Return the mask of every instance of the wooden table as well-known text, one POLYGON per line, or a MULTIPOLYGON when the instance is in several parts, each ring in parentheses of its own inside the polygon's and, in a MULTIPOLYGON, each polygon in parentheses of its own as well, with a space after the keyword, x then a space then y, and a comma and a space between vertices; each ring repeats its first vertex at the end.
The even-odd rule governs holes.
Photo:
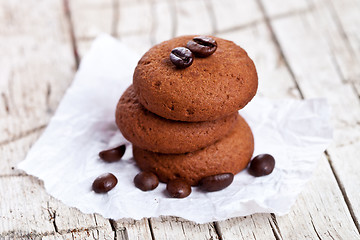
POLYGON ((322 239, 360 239, 360 173, 360 52, 360 0, 221 0, 57 0, 0 0, 0 213, 0 239, 322 239), (16 169, 16 165, 24 159, 28 150, 44 130, 67 88, 71 83, 79 63, 95 37, 102 32, 113 35, 140 53, 144 53, 151 45, 178 35, 189 34, 212 34, 232 40, 244 47, 256 63, 260 82, 258 94, 271 98, 288 98, 303 99, 323 97, 327 98, 333 109, 334 140, 325 153, 321 155, 312 179, 298 198, 290 213, 284 216, 276 216, 272 214, 258 214, 205 224, 197 224, 175 217, 167 217, 144 219, 140 221, 126 220, 115 221, 106 219, 96 214, 84 214, 76 209, 68 207, 45 192, 42 182, 16 169))

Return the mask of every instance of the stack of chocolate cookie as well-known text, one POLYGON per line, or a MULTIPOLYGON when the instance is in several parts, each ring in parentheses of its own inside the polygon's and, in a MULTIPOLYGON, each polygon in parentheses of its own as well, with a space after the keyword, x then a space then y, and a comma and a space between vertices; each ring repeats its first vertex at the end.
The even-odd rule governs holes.
POLYGON ((225 174, 236 174, 247 166, 253 153, 254 142, 252 132, 243 118, 238 114, 238 110, 242 108, 252 99, 256 92, 258 83, 256 70, 253 62, 242 48, 230 41, 214 37, 181 36, 161 43, 151 48, 139 61, 133 76, 133 83, 120 98, 116 111, 116 122, 124 137, 132 143, 134 159, 141 170, 155 174, 161 182, 167 183, 177 179, 194 186, 205 180, 211 181, 213 176, 225 174))

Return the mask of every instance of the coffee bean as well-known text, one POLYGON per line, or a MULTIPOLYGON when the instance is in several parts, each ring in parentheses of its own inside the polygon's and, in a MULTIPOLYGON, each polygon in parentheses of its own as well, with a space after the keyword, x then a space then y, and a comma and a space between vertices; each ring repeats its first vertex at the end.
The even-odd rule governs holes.
POLYGON ((261 154, 252 159, 248 171, 250 174, 256 177, 268 175, 273 171, 275 164, 275 159, 269 154, 261 154))
POLYGON ((201 179, 199 183, 199 187, 204 191, 212 192, 213 191, 218 191, 223 189, 229 186, 233 181, 234 175, 231 173, 222 173, 224 174, 219 174, 205 177, 201 179))
POLYGON ((186 68, 192 65, 194 56, 193 57, 193 53, 188 49, 184 47, 177 47, 172 50, 170 54, 170 59, 174 65, 178 68, 186 68))
POLYGON ((115 148, 102 151, 99 153, 99 157, 106 162, 110 162, 109 163, 117 161, 121 159, 125 152, 126 148, 126 146, 124 145, 122 145, 115 148))
POLYGON ((159 182, 158 178, 154 173, 150 172, 140 172, 140 173, 136 175, 134 179, 134 183, 136 187, 143 191, 147 191, 155 189, 158 186, 159 182))
POLYGON ((176 179, 174 180, 170 180, 167 184, 167 185, 166 189, 170 197, 175 198, 184 198, 190 195, 191 191, 191 187, 188 183, 181 179, 176 179))
POLYGON ((209 37, 205 36, 197 36, 199 37, 195 37, 187 43, 186 47, 192 51, 196 57, 207 57, 211 55, 216 51, 217 47, 217 42, 213 39, 209 37))
POLYGON ((92 185, 92 189, 97 193, 105 193, 109 191, 115 187, 118 181, 116 177, 112 174, 111 173, 107 173, 102 175, 101 175, 95 179, 92 185))

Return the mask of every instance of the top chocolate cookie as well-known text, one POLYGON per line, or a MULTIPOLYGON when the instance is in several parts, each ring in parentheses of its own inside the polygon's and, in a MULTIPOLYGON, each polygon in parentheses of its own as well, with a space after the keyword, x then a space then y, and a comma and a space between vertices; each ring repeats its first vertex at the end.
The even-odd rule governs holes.
POLYGON ((173 120, 196 122, 214 120, 237 111, 245 106, 254 96, 256 92, 258 83, 257 73, 253 62, 241 47, 230 41, 215 37, 211 37, 217 42, 217 50, 211 55, 207 57, 194 57, 192 65, 186 68, 179 69, 170 61, 170 54, 173 49, 177 47, 186 47, 188 41, 192 40, 195 36, 182 36, 161 43, 153 47, 142 56, 134 72, 133 81, 133 85, 141 104, 150 111, 162 117, 173 120))

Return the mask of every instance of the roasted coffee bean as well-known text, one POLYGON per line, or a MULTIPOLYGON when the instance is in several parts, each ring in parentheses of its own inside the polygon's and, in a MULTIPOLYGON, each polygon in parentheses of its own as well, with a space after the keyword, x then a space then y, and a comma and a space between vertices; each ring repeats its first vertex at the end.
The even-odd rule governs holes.
POLYGON ((173 64, 178 68, 186 68, 192 65, 194 56, 192 52, 188 49, 184 47, 177 47, 172 50, 170 54, 170 59, 173 64))
POLYGON ((273 171, 275 164, 275 159, 269 154, 261 154, 252 159, 250 166, 248 170, 249 173, 254 176, 257 177, 268 175, 273 171))
POLYGON ((125 145, 121 145, 115 148, 102 151, 99 153, 99 157, 106 162, 110 162, 109 163, 117 161, 121 159, 125 152, 126 148, 126 146, 125 145))
POLYGON ((197 36, 199 37, 195 37, 187 43, 186 47, 192 51, 196 57, 207 57, 211 55, 216 51, 217 47, 217 42, 213 39, 209 37, 205 36, 197 36))
POLYGON ((166 189, 170 197, 175 198, 184 198, 190 195, 191 191, 191 187, 188 183, 181 179, 176 179, 174 180, 170 180, 167 184, 167 185, 166 189))
POLYGON ((96 193, 105 193, 109 191, 115 187, 118 181, 116 177, 112 174, 111 173, 108 173, 101 175, 93 181, 92 188, 96 193))
POLYGON ((136 187, 143 191, 147 191, 155 189, 158 186, 159 182, 158 178, 154 173, 150 172, 140 172, 140 173, 136 175, 134 179, 134 183, 136 187))
POLYGON ((229 186, 233 181, 234 175, 231 173, 222 173, 224 174, 219 174, 205 177, 201 179, 199 183, 199 187, 204 191, 212 192, 213 191, 218 191, 223 189, 229 186))

